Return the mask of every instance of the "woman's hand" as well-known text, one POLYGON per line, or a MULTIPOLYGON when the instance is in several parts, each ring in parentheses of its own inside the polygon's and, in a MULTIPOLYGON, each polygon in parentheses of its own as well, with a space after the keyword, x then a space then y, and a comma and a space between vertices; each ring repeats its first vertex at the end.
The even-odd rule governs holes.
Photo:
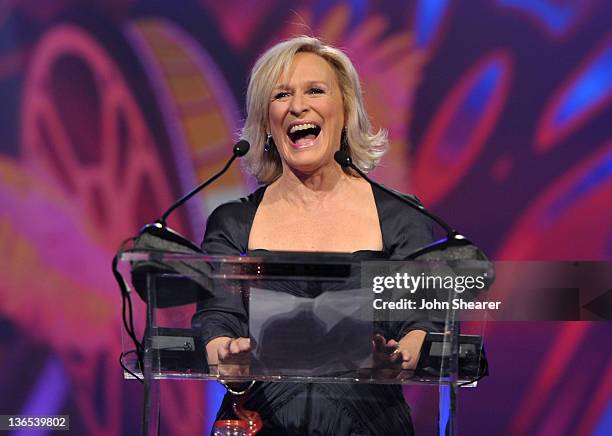
POLYGON ((249 338, 239 337, 241 338, 219 337, 210 341, 206 346, 209 364, 212 365, 218 365, 219 375, 248 375, 249 371, 250 355, 251 346, 249 338))
POLYGON ((249 338, 240 337, 231 339, 231 338, 227 341, 223 341, 217 349, 218 360, 220 364, 248 364, 250 359, 250 353, 251 347, 249 338))
POLYGON ((399 342, 396 353, 401 357, 401 368, 407 370, 411 370, 415 369, 419 360, 422 346, 427 334, 424 330, 413 330, 406 334, 399 342))
POLYGON ((207 355, 209 364, 213 365, 229 363, 248 363, 249 352, 251 348, 250 343, 250 339, 242 337, 238 338, 222 337, 218 337, 211 340, 206 346, 207 355))
POLYGON ((407 370, 415 369, 419 359, 422 346, 427 332, 420 330, 413 330, 407 334, 398 342, 392 339, 388 341, 380 334, 375 335, 373 339, 374 361, 377 367, 407 370))
POLYGON ((373 339, 373 352, 375 367, 382 368, 391 367, 398 360, 399 356, 397 353, 398 342, 394 340, 387 341, 382 335, 376 334, 373 339))

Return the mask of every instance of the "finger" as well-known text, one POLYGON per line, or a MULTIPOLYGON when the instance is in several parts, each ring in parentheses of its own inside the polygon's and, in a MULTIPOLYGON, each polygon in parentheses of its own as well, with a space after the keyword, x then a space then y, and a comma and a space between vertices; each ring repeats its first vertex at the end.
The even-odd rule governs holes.
POLYGON ((401 368, 404 370, 410 370, 415 369, 416 366, 414 362, 410 361, 412 362, 404 362, 401 364, 401 368))
POLYGON ((414 360, 412 355, 409 351, 405 350, 402 350, 401 353, 402 359, 402 363, 401 365, 402 369, 413 369, 414 367, 414 360))
POLYGON ((220 362, 224 361, 227 357, 229 353, 229 344, 226 343, 219 346, 217 350, 218 358, 220 362))
POLYGON ((397 352, 399 344, 394 340, 389 340, 383 348, 383 351, 388 354, 392 355, 397 352))
POLYGON ((240 353, 241 350, 240 349, 239 340, 235 339, 234 339, 230 342, 229 347, 229 353, 232 354, 236 354, 240 353))
POLYGON ((391 354, 390 355, 390 361, 393 362, 403 361, 403 358, 401 350, 399 348, 395 348, 391 354))
POLYGON ((376 334, 373 338, 373 345, 376 350, 377 351, 381 350, 385 344, 386 342, 385 338, 381 335, 380 334, 376 334))
POLYGON ((244 352, 249 351, 251 347, 250 344, 250 339, 248 338, 239 338, 237 341, 238 347, 240 352, 244 352))
POLYGON ((386 345, 393 348, 393 349, 397 349, 397 348, 399 344, 398 342, 392 339, 388 341, 386 345))
MULTIPOLYGON (((378 335, 374 337, 374 352, 385 356, 389 356, 393 354, 397 350, 398 344, 395 340, 391 340, 387 342, 383 336, 378 335)), ((394 361, 397 359, 394 357, 389 360, 394 361)))

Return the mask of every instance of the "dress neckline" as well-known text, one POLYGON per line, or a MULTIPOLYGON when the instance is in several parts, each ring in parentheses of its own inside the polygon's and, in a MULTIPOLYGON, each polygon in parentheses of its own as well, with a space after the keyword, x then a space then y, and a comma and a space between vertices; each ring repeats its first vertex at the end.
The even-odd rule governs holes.
POLYGON ((359 257, 384 257, 386 252, 383 250, 359 250, 351 252, 328 252, 306 251, 286 251, 272 250, 257 248, 248 250, 248 254, 252 256, 280 255, 307 257, 319 257, 323 255, 344 257, 348 256, 359 257))
POLYGON ((386 242, 384 228, 382 224, 381 212, 382 208, 380 203, 380 199, 378 195, 378 191, 375 186, 370 184, 374 200, 383 246, 382 250, 358 250, 351 252, 327 252, 305 251, 283 251, 269 250, 261 248, 249 249, 248 244, 255 216, 264 196, 266 189, 271 185, 267 184, 262 186, 248 196, 254 203, 255 207, 252 208, 252 212, 249 218, 246 245, 247 253, 252 254, 255 252, 267 253, 300 254, 313 253, 313 255, 320 255, 323 253, 329 253, 341 255, 365 255, 370 254, 378 256, 379 255, 386 255, 388 252, 388 248, 386 242))

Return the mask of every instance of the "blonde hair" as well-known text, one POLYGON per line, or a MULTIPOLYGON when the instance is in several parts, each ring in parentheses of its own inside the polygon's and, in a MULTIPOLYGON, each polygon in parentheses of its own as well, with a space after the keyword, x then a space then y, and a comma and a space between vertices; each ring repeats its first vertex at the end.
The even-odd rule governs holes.
MULTIPOLYGON (((277 44, 264 53, 257 61, 252 69, 246 95, 246 107, 247 117, 240 136, 251 144, 251 150, 245 158, 248 171, 255 176, 259 183, 265 184, 273 182, 282 174, 282 164, 278 152, 264 152, 264 147, 267 137, 268 113, 271 94, 279 78, 290 66, 296 54, 302 52, 314 53, 325 59, 336 73, 343 100, 346 129, 344 133, 348 147, 345 151, 349 153, 357 167, 366 172, 373 170, 388 148, 387 132, 383 130, 373 133, 364 105, 360 83, 356 70, 348 57, 340 50, 326 44, 314 37, 299 36, 277 44)), ((348 173, 352 171, 345 169, 348 173)))

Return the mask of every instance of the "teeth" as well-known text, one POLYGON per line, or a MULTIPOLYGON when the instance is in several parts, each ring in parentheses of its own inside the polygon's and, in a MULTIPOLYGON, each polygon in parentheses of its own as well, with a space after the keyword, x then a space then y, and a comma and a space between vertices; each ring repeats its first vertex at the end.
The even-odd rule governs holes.
POLYGON ((297 131, 313 128, 317 128, 318 126, 315 125, 310 123, 305 123, 307 124, 301 124, 292 126, 289 132, 289 133, 293 133, 297 131))

